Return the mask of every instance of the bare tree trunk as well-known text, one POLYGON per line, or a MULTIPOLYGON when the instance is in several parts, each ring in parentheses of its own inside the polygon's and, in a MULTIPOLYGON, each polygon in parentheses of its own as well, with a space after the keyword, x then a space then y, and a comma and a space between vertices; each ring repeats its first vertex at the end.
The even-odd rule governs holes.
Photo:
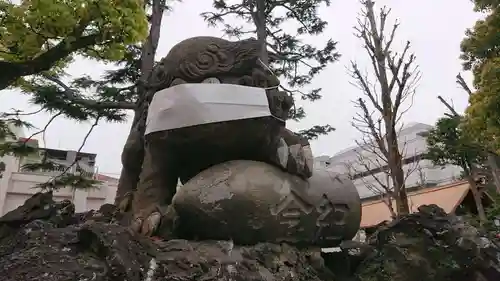
POLYGON ((361 38, 369 56, 376 81, 372 83, 367 75, 363 74, 356 63, 352 62, 352 75, 355 81, 355 85, 359 88, 375 110, 371 112, 364 99, 359 98, 357 104, 362 112, 354 120, 353 124, 363 135, 368 136, 377 147, 378 152, 386 162, 389 168, 393 186, 393 195, 396 205, 398 216, 410 213, 409 209, 405 182, 406 178, 403 168, 403 157, 400 151, 396 127, 402 116, 410 108, 402 109, 401 107, 404 101, 412 97, 415 92, 415 88, 420 78, 420 73, 414 64, 415 56, 409 53, 410 42, 406 43, 402 52, 398 54, 391 47, 399 23, 395 24, 389 32, 385 29, 387 17, 390 11, 385 8, 381 9, 377 19, 374 10, 374 2, 370 0, 365 0, 360 2, 364 5, 362 15, 358 20, 358 25, 355 29, 357 37, 361 38))
POLYGON ((482 202, 481 196, 481 192, 478 190, 476 182, 473 176, 474 175, 467 175, 466 177, 469 184, 469 186, 473 196, 480 221, 482 223, 486 222, 487 220, 486 214, 482 202))
POLYGON ((121 172, 114 204, 119 204, 124 198, 128 194, 136 189, 144 158, 144 130, 146 115, 151 93, 148 94, 147 85, 153 71, 156 52, 160 36, 161 24, 165 7, 165 0, 153 0, 152 6, 152 14, 150 22, 150 32, 142 48, 141 61, 141 75, 137 90, 139 94, 139 99, 136 104, 132 126, 121 156, 122 163, 123 167, 121 172))
MULTIPOLYGON (((393 201, 394 196, 388 187, 388 189, 389 191, 384 194, 383 195, 383 199, 385 203, 389 210, 392 219, 396 219, 397 217, 397 212, 394 210, 393 203, 392 199, 393 201)), ((385 173, 386 177, 386 181, 388 184, 389 185, 391 178, 390 180, 390 175, 389 173, 385 173)))
POLYGON ((390 150, 390 159, 389 163, 391 170, 391 174, 394 186, 395 198, 398 216, 410 213, 407 195, 405 181, 405 177, 403 169, 402 159, 397 143, 397 137, 394 137, 391 141, 396 143, 396 145, 393 145, 390 150))

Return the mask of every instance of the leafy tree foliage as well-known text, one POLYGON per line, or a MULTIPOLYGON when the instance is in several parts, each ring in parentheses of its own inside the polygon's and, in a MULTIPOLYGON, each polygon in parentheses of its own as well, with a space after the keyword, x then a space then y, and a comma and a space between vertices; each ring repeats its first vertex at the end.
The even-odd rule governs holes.
MULTIPOLYGON (((65 117, 79 122, 88 121, 93 123, 78 151, 82 149, 88 137, 100 121, 124 121, 125 115, 124 109, 133 109, 136 96, 135 85, 132 81, 137 81, 137 71, 134 67, 140 54, 140 47, 134 44, 146 38, 148 25, 143 1, 135 0, 116 1, 106 0, 71 0, 67 1, 47 0, 27 0, 17 4, 0 0, 0 65, 2 69, 0 76, 0 91, 10 86, 32 97, 30 102, 41 107, 37 112, 23 112, 15 109, 10 112, 0 112, 0 156, 11 155, 23 157, 39 153, 38 149, 29 144, 32 138, 43 133, 56 118, 65 117), (67 78, 63 72, 76 54, 106 62, 116 61, 117 65, 126 68, 108 72, 101 80, 96 81, 86 76, 64 82, 67 78), (21 119, 25 116, 38 113, 43 111, 53 115, 44 128, 38 129, 21 119), (18 140, 12 130, 15 126, 36 129, 33 134, 24 140, 18 140)), ((64 173, 37 187, 48 189, 57 189, 63 186, 73 186, 79 188, 87 188, 99 182, 82 175, 82 170, 77 161, 69 166, 61 167, 44 157, 40 163, 33 163, 22 167, 27 170, 64 170, 64 173)))
POLYGON ((465 134, 461 128, 462 116, 450 116, 452 115, 439 118, 433 129, 431 129, 427 135, 427 143, 428 151, 426 154, 426 158, 432 161, 435 165, 444 166, 449 164, 464 167, 469 171, 472 169, 472 165, 477 165, 483 162, 483 151, 474 145, 473 141, 465 134))
MULTIPOLYGON (((236 4, 230 4, 225 0, 213 0, 213 7, 215 11, 202 13, 203 18, 211 25, 222 27, 225 34, 229 36, 238 38, 249 35, 255 35, 266 47, 261 57, 264 64, 268 65, 277 76, 287 81, 287 87, 281 85, 282 89, 295 96, 299 96, 304 100, 315 101, 321 98, 321 88, 313 89, 306 93, 299 89, 311 84, 313 78, 315 77, 331 63, 337 61, 340 55, 336 52, 336 42, 331 39, 321 48, 305 43, 299 38, 303 35, 317 35, 323 33, 328 23, 318 16, 318 10, 321 4, 330 5, 330 0, 287 1, 277 0, 243 0, 236 4), (246 25, 233 25, 227 23, 227 19, 232 16, 241 19, 246 25), (298 24, 298 28, 292 32, 288 32, 282 28, 289 22, 294 22, 298 24)), ((320 135, 329 133, 335 129, 328 125, 317 125, 310 129, 299 132, 309 139, 316 138, 320 135)), ((296 121, 305 117, 305 113, 302 107, 297 107, 291 111, 291 118, 296 121)))
POLYGON ((493 194, 492 197, 493 204, 487 209, 487 213, 488 219, 491 223, 492 222, 496 219, 500 218, 500 194, 493 194))
POLYGON ((425 157, 430 160, 436 165, 444 167, 446 165, 450 164, 458 166, 462 168, 464 177, 468 182, 475 201, 477 211, 481 222, 485 222, 487 218, 485 210, 482 201, 482 193, 479 189, 476 183, 476 176, 478 172, 485 160, 484 155, 484 150, 476 145, 461 128, 463 117, 455 113, 439 119, 436 123, 435 127, 428 132, 427 139, 427 146, 428 150, 425 157))
POLYGON ((0 78, 0 90, 4 89, 22 77, 50 70, 55 66, 62 67, 71 61, 72 55, 77 54, 102 59, 120 59, 123 55, 125 44, 130 44, 144 39, 147 31, 147 23, 142 1, 136 0, 126 0, 118 2, 110 0, 71 0, 67 1, 51 0, 22 0, 18 5, 11 1, 1 0, 0 5, 0 64, 2 71, 0 78))
POLYGON ((500 6, 500 1, 498 0, 474 0, 475 6, 475 11, 484 11, 488 9, 496 8, 500 6))
POLYGON ((467 30, 466 37, 462 42, 461 47, 462 53, 461 57, 464 61, 464 69, 473 71, 474 77, 474 86, 477 90, 470 98, 470 104, 466 112, 465 127, 467 131, 474 139, 478 143, 493 151, 500 151, 500 104, 500 39, 498 31, 500 28, 500 1, 496 0, 475 0, 475 10, 487 13, 487 15, 484 19, 477 21, 473 28, 467 30))

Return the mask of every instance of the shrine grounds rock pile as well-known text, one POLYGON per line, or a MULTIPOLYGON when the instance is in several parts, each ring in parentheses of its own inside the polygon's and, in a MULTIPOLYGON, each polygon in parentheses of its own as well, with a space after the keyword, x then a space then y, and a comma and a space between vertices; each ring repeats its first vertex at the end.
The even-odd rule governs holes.
POLYGON ((322 253, 317 249, 299 249, 291 246, 266 243, 242 246, 236 245, 229 241, 191 241, 180 239, 162 241, 146 238, 132 233, 121 223, 127 218, 121 218, 113 205, 103 205, 100 210, 75 215, 73 204, 68 201, 54 202, 51 193, 39 193, 28 199, 24 205, 0 218, 0 281, 48 280, 53 281, 177 281, 198 280, 209 281, 222 280, 245 281, 317 280, 398 281, 442 280, 465 281, 500 281, 500 250, 497 243, 484 236, 475 228, 456 217, 447 215, 437 206, 421 206, 418 212, 390 223, 377 226, 364 244, 347 241, 341 245, 342 252, 322 253))

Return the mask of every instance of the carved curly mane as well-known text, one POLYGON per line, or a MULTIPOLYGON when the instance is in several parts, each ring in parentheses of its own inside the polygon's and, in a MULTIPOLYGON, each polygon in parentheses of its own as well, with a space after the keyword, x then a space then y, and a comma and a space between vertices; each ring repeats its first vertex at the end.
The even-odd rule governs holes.
POLYGON ((229 41, 221 38, 200 36, 187 39, 175 45, 170 51, 165 58, 162 59, 155 72, 154 80, 163 84, 167 84, 177 77, 190 82, 199 82, 207 77, 227 74, 236 75, 245 75, 256 65, 260 53, 261 47, 257 40, 252 38, 240 41, 229 41))

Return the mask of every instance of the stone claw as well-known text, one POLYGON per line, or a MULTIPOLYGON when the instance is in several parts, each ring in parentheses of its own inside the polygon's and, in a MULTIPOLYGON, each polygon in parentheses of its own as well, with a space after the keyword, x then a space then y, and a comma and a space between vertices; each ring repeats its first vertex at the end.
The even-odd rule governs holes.
POLYGON ((131 230, 137 233, 147 236, 153 236, 157 230, 160 224, 162 216, 162 211, 161 213, 160 208, 155 206, 155 207, 148 208, 140 211, 139 213, 134 216, 130 225, 131 230))
POLYGON ((127 192, 122 198, 120 202, 119 202, 117 206, 119 211, 122 213, 124 213, 128 212, 131 208, 132 203, 133 199, 133 192, 127 192))

